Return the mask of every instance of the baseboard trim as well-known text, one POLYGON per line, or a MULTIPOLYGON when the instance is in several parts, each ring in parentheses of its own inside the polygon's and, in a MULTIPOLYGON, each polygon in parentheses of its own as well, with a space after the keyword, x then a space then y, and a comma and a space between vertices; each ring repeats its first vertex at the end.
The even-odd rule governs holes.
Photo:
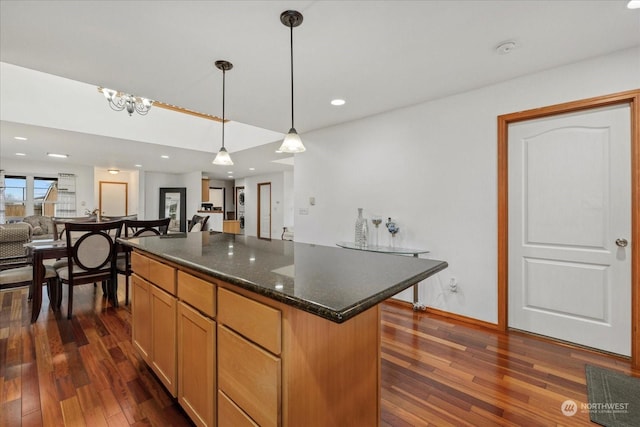
MULTIPOLYGON (((493 330, 499 330, 498 324, 496 324, 465 316, 430 307, 427 307, 424 312, 442 317, 485 328, 493 330)), ((413 311, 413 303, 391 298, 389 298, 387 302, 413 311)))

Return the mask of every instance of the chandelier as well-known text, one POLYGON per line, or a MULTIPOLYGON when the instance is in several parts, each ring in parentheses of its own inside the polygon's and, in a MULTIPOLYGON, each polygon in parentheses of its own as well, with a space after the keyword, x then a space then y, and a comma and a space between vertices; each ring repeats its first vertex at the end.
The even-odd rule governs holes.
POLYGON ((130 117, 134 111, 141 115, 146 115, 149 111, 154 102, 155 101, 145 98, 136 96, 110 89, 101 87, 97 89, 103 93, 111 108, 116 111, 121 111, 125 109, 129 113, 130 117))

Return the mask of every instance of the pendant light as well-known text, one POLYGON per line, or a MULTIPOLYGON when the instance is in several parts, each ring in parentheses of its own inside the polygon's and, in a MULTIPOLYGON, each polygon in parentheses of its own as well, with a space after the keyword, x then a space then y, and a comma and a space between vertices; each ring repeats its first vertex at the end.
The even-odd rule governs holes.
POLYGON ((303 22, 303 17, 300 12, 292 10, 287 10, 280 15, 281 23, 290 28, 290 47, 291 69, 291 128, 285 137, 278 151, 288 153, 298 153, 303 152, 306 150, 294 126, 294 96, 293 65, 293 28, 298 26, 303 22))
POLYGON ((233 66, 230 62, 223 60, 219 60, 215 62, 215 66, 222 71, 223 75, 222 105, 222 145, 220 149, 212 163, 216 165, 220 165, 229 166, 234 164, 231 158, 224 145, 225 139, 224 126, 225 128, 225 76, 227 71, 233 68, 233 66))

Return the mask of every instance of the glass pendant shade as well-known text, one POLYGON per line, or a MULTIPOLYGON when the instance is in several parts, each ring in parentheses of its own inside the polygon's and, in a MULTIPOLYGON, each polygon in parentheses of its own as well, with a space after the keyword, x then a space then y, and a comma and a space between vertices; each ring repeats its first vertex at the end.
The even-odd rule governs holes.
POLYGON ((222 146, 212 163, 216 165, 232 165, 234 164, 229 154, 225 148, 223 147, 222 146))
POLYGON ((306 149, 301 140, 295 128, 291 128, 284 138, 283 142, 278 151, 286 153, 300 153, 305 151, 306 149))

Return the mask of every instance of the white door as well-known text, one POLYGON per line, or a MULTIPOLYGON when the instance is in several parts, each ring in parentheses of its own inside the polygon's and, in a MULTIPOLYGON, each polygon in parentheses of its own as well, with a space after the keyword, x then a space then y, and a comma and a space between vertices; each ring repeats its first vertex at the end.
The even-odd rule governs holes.
POLYGON ((100 193, 99 208, 102 216, 124 216, 128 215, 128 198, 127 200, 128 184, 125 182, 113 182, 99 181, 100 193))
POLYGON ((259 205, 258 210, 259 221, 258 228, 258 237, 260 238, 271 239, 271 183, 260 183, 258 186, 259 205))
POLYGON ((509 305, 508 314, 510 327, 527 331, 623 355, 629 356, 631 348, 631 242, 624 246, 631 235, 630 110, 628 105, 620 105, 517 123, 509 125, 509 305))

